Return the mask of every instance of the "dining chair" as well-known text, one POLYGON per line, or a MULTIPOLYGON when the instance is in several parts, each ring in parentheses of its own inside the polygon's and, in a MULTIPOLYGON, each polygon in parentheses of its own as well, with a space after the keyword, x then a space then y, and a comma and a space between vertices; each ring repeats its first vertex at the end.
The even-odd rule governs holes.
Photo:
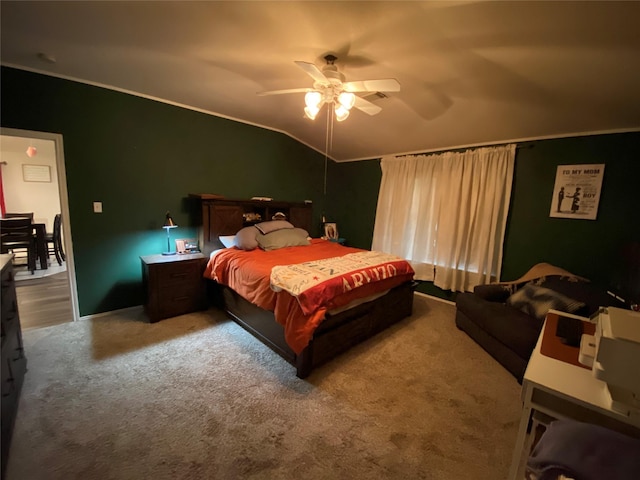
POLYGON ((4 218, 0 219, 0 253, 14 253, 14 260, 16 250, 26 249, 28 270, 33 274, 36 268, 36 258, 37 256, 35 234, 34 236, 32 222, 28 217, 19 217, 17 218, 4 218))
POLYGON ((46 238, 47 243, 48 247, 48 254, 54 254, 59 265, 62 265, 62 262, 66 259, 62 243, 61 232, 61 214, 56 214, 54 218, 53 229, 53 233, 47 233, 46 238))
MULTIPOLYGON (((6 212, 3 216, 3 218, 29 218, 33 224, 34 212, 6 212)), ((14 252, 14 258, 19 259, 28 258, 28 252, 24 249, 17 249, 18 251, 14 252)))
POLYGON ((26 217, 30 219, 33 223, 34 216, 34 213, 32 212, 16 213, 18 212, 8 212, 3 215, 4 218, 19 218, 26 217))

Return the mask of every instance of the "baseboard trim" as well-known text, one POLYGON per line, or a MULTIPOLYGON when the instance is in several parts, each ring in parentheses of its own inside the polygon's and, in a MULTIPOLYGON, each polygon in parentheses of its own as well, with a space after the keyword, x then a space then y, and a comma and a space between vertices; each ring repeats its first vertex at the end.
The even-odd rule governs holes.
MULTIPOLYGON (((90 320, 121 313, 141 313, 144 309, 144 305, 139 305, 137 306, 129 307, 121 309, 104 312, 82 316, 81 315, 80 320, 90 320)), ((420 292, 415 292, 414 290, 414 295, 422 296, 433 300, 442 302, 451 305, 455 305, 455 302, 444 299, 431 295, 420 292)))
POLYGON ((115 310, 82 316, 81 315, 80 320, 90 320, 121 313, 141 313, 144 309, 143 305, 139 305, 137 306, 129 307, 115 310))
POLYGON ((425 297, 434 300, 449 304, 450 305, 455 305, 455 302, 431 295, 416 291, 415 293, 414 291, 414 295, 417 295, 425 297))

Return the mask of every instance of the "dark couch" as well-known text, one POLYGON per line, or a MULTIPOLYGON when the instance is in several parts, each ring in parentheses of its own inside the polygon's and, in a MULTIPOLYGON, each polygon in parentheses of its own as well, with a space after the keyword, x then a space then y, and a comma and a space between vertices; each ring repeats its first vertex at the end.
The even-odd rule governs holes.
POLYGON ((456 298, 456 326, 465 332, 521 382, 530 356, 536 344, 544 322, 544 316, 549 307, 561 311, 565 311, 583 316, 589 316, 597 311, 600 306, 613 306, 625 308, 625 304, 608 294, 605 290, 585 281, 579 281, 561 276, 549 276, 519 285, 492 284, 476 286, 473 293, 459 293, 456 298), (528 302, 526 295, 532 291, 537 294, 546 293, 542 302, 537 296, 535 301, 528 302), (548 290, 556 293, 550 296, 548 290))

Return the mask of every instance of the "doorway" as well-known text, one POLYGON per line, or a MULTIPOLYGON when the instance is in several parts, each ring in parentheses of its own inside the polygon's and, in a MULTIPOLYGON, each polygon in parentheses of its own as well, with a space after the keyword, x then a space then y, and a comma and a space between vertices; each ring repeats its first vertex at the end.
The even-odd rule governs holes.
MULTIPOLYGON (((31 276, 27 271, 25 279, 16 281, 19 309, 21 302, 28 302, 24 313, 21 308, 21 318, 24 328, 51 325, 51 315, 47 315, 47 305, 43 302, 48 301, 60 311, 70 312, 69 321, 78 321, 79 314, 69 211, 62 135, 50 133, 4 128, 0 128, 0 152, 2 160, 2 180, 7 212, 16 208, 20 211, 34 211, 34 219, 46 223, 47 231, 52 232, 54 213, 61 213, 63 219, 62 226, 62 236, 65 259, 60 267, 54 256, 50 256, 49 268, 36 271, 37 275, 31 276), (27 313, 33 317, 31 320, 23 314, 27 313), (52 299, 51 292, 58 292, 52 299), (33 184, 27 180, 34 180, 33 184), (52 290, 52 283, 56 288, 52 290)), ((53 323, 65 323, 63 319, 53 323)))

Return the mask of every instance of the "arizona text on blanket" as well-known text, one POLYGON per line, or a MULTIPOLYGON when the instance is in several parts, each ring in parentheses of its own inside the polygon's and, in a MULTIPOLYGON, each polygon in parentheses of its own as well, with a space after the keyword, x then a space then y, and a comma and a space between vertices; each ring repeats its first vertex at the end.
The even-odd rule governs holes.
POLYGON ((324 305, 334 297, 366 285, 393 277, 402 277, 413 274, 413 270, 405 260, 397 256, 375 251, 364 251, 337 257, 329 258, 296 264, 276 266, 272 269, 270 278, 271 288, 277 292, 284 290, 297 298, 304 313, 308 315, 324 305))

